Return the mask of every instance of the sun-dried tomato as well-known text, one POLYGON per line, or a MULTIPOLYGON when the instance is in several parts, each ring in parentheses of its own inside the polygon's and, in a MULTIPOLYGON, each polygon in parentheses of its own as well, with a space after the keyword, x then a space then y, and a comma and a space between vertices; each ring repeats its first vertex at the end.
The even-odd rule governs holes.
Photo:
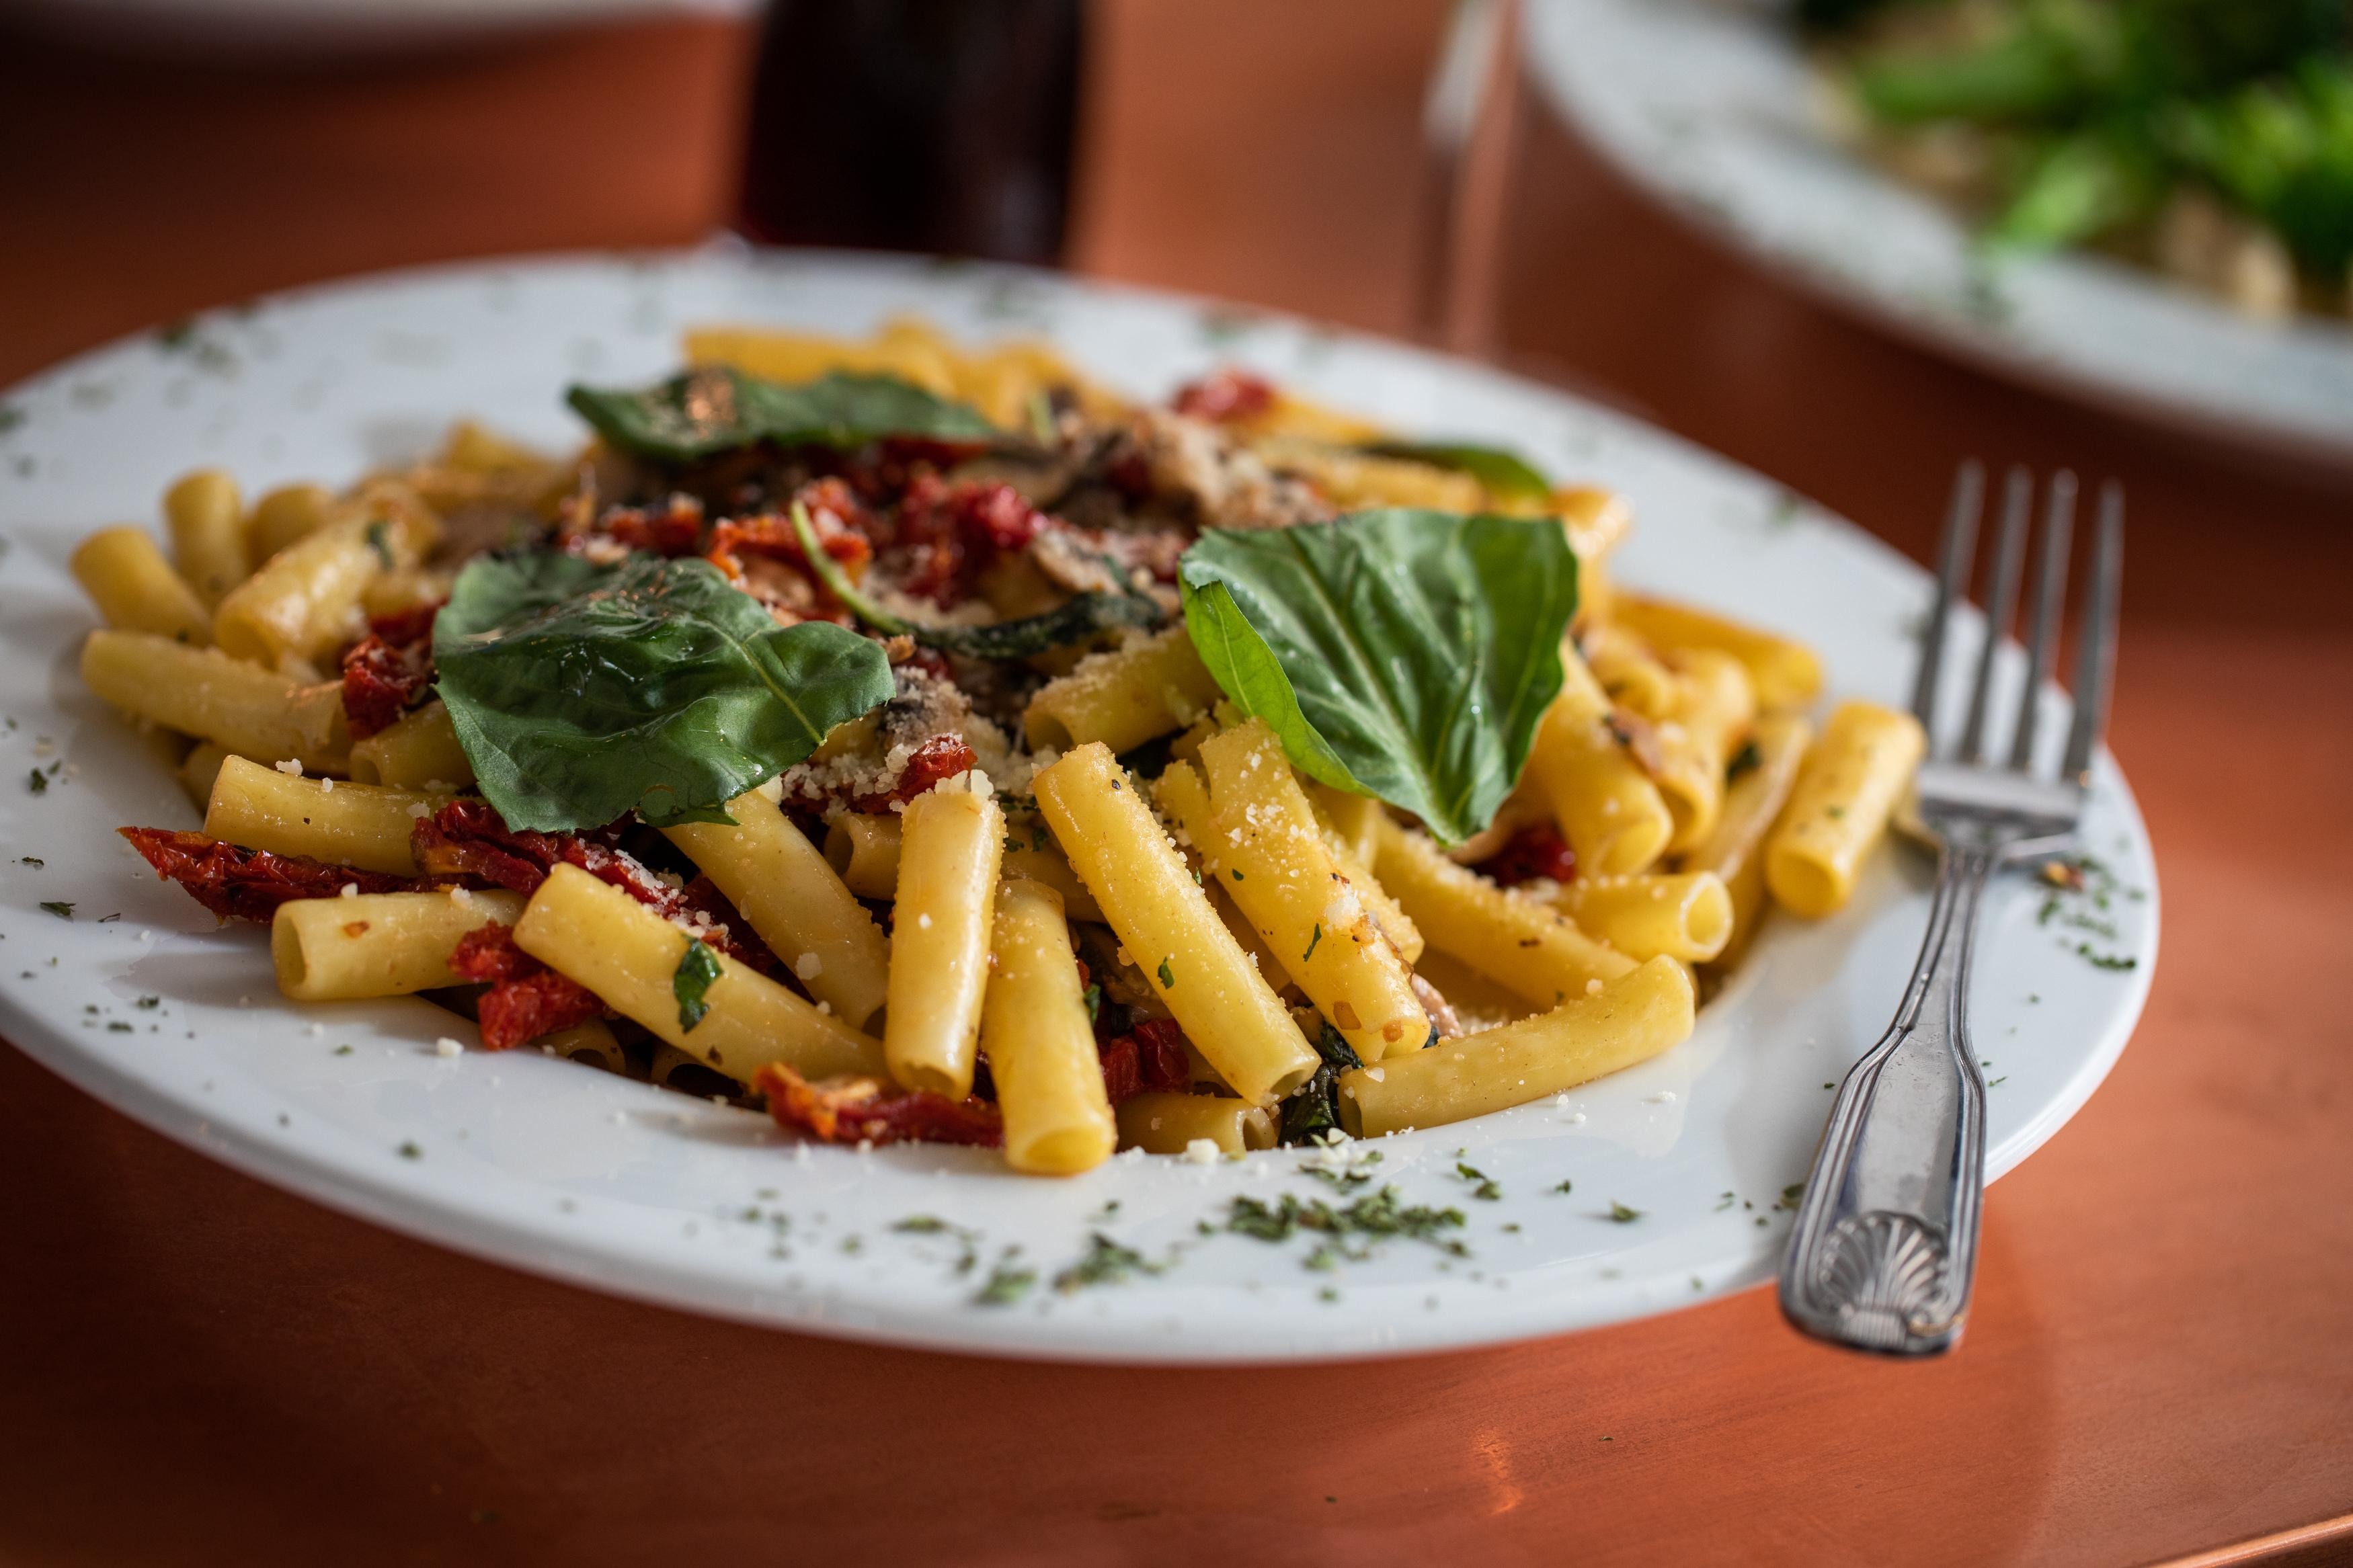
POLYGON ((199 833, 126 826, 119 831, 164 879, 177 882, 197 901, 218 917, 270 922, 279 905, 291 900, 335 897, 348 884, 364 893, 416 890, 427 885, 420 879, 389 875, 237 847, 199 833))
POLYGON ((850 803, 850 810, 869 816, 888 811, 893 804, 902 804, 928 792, 942 781, 969 771, 978 760, 973 748, 956 734, 942 732, 923 742, 909 758, 896 784, 890 790, 859 796, 850 803))
POLYGON ((766 1096, 769 1110, 780 1127, 807 1133, 825 1142, 881 1144, 911 1142, 997 1147, 1002 1143, 1002 1121, 997 1106, 975 1098, 954 1100, 931 1092, 897 1090, 871 1077, 845 1077, 811 1082, 786 1065, 772 1064, 759 1068, 752 1087, 766 1096))
POLYGON ((370 617, 369 626, 370 634, 395 646, 430 641, 438 614, 447 601, 430 600, 389 614, 370 617))
POLYGON ((1275 388, 1266 379, 1245 370, 1226 369, 1180 388, 1171 402, 1176 412, 1188 416, 1214 422, 1241 421, 1262 415, 1273 406, 1275 388))
POLYGON ((672 887, 634 857, 594 836, 510 830, 490 803, 475 797, 461 797, 419 821, 412 831, 412 851, 421 869, 438 875, 465 875, 530 896, 556 864, 571 864, 625 891, 667 919, 690 921, 704 928, 702 939, 714 948, 765 973, 775 970, 776 959, 714 887, 702 878, 683 889, 672 887))
POLYGON ((345 653, 342 662, 342 700, 352 736, 364 740, 394 724, 424 697, 434 679, 430 640, 395 643, 373 632, 345 653))
POLYGON ((1500 885, 1508 888, 1542 879, 1566 883, 1576 876, 1575 854, 1551 825, 1535 824, 1518 830, 1497 853, 1474 868, 1500 885))
POLYGON ((974 581, 1000 552, 1026 548, 1052 521, 1008 484, 965 481, 949 482, 925 471, 913 477, 889 525, 887 546, 882 553, 894 579, 906 593, 947 606, 968 597, 974 581))
POLYGON ((595 994, 546 966, 514 944, 513 927, 491 921, 462 938, 448 963, 451 971, 466 979, 491 985, 477 1002, 477 1020, 484 1049, 502 1050, 606 1015, 607 1009, 595 994))
POLYGON ((1098 1048, 1108 1096, 1114 1105, 1140 1092, 1188 1092, 1191 1086, 1191 1068, 1182 1028, 1170 1018, 1138 1021, 1128 1032, 1103 1042, 1098 1048))
POLYGON ((614 507, 604 512, 588 530, 566 531, 561 542, 577 553, 605 544, 675 558, 698 552, 704 527, 704 510, 701 500, 687 494, 672 494, 659 508, 614 507))
MULTIPOLYGON (((813 531, 825 552, 856 575, 873 556, 873 536, 881 526, 843 479, 828 477, 802 486, 794 498, 807 507, 813 531)), ((713 528, 704 556, 739 584, 745 577, 742 555, 752 554, 791 563, 803 563, 804 555, 788 509, 721 520, 713 528)), ((812 590, 830 600, 812 576, 812 590)))

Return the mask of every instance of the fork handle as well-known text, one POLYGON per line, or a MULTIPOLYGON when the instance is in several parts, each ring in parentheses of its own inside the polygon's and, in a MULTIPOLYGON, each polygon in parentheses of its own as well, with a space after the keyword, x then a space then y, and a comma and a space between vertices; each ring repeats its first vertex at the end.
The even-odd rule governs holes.
POLYGON ((1860 1349, 1899 1354, 1933 1354, 1957 1344, 1968 1307, 1976 1261, 1983 1180, 1985 1087, 1967 1030, 1967 997, 1976 916, 1987 880, 2002 855, 1998 843, 1964 841, 1956 834, 1942 847, 1926 933, 1902 1003, 1885 1035, 1852 1068, 1840 1088, 1797 1216, 1780 1275, 1780 1304, 1794 1324, 1818 1337, 1860 1349))

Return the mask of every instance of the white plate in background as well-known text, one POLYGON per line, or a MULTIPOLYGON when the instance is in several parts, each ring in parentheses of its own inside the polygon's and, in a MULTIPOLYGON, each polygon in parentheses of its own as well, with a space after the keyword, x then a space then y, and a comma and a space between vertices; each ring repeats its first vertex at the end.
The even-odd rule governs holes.
POLYGON ((1824 131, 1810 66, 1793 31, 1774 7, 1693 0, 1531 0, 1526 29, 1528 67, 1552 103, 1609 162, 1683 215, 1829 302, 1993 372, 2133 416, 2337 464, 2353 458, 2353 324, 2306 314, 2286 321, 2258 321, 2188 285, 2084 251, 1993 260, 1973 246, 1968 226, 1949 209, 1837 145, 1824 131))
MULTIPOLYGON (((253 491, 300 477, 336 482, 427 448, 460 415, 555 448, 585 434, 559 399, 571 379, 628 384, 670 372, 685 325, 744 321, 854 333, 912 310, 967 338, 1042 332, 1094 376, 1145 397, 1230 360, 1407 430, 1510 443, 1552 472, 1622 489, 1640 512, 1620 574, 1809 639, 1824 653, 1833 693, 1901 701, 1927 580, 1891 551, 1763 479, 1635 422, 1532 384, 1393 343, 1201 302, 1008 269, 807 253, 522 260, 393 274, 276 297, 97 350, 0 396, 0 1034, 71 1081, 165 1134, 275 1184, 409 1234, 557 1279, 691 1310, 813 1331, 976 1352, 1120 1362, 1280 1362, 1461 1347, 1627 1320, 1713 1297, 1768 1277, 1786 1232, 1783 1190, 1804 1178, 1835 1080, 1893 1011, 1925 918, 1927 863, 1908 847, 1879 856, 1849 910, 1817 926, 1778 921, 1684 1045, 1567 1098, 1375 1144, 1406 1201, 1461 1208, 1467 1257, 1403 1241, 1328 1273, 1303 1267, 1309 1244, 1204 1234, 1238 1197, 1335 1197, 1284 1150, 1210 1166, 1127 1157, 1067 1183, 1011 1175, 995 1152, 914 1145, 859 1152, 793 1144, 764 1118, 523 1052, 437 1057, 433 1040, 472 1031, 422 1000, 300 1006, 277 996, 263 931, 214 920, 145 868, 112 829, 198 819, 149 743, 79 687, 76 650, 92 621, 63 563, 88 531, 153 515, 160 489, 192 466, 226 465, 253 491), (1063 1294, 1044 1283, 1080 1256, 1093 1230, 1139 1252, 1162 1271, 1063 1294), (1012 1306, 976 1305, 979 1284, 1013 1247, 1042 1283, 1012 1306), (1455 1172, 1456 1150, 1504 1189, 1486 1202, 1455 1172), (957 1232, 894 1229, 922 1215, 957 1232)), ((1989 896, 1974 1008, 1989 1079, 1989 1173, 2015 1166, 2084 1103, 2122 1049, 2146 994, 2156 945, 2155 878, 2145 831, 2122 777, 2102 759, 2088 838, 2126 888, 2106 950, 2136 959, 2126 973, 2092 968, 2038 921, 2041 889, 2011 879, 1989 896)))

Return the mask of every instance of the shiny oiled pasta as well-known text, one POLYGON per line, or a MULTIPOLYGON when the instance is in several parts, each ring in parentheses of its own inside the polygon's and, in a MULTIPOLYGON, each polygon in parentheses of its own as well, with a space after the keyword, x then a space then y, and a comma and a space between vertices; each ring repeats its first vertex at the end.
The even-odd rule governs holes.
POLYGON ((1525 1105, 1672 1049, 1778 909, 1817 919, 1842 906, 1906 790, 1923 740, 1905 715, 1851 701, 1812 724, 1826 672, 1801 643, 1619 582, 1612 554, 1633 523, 1626 500, 1478 446, 1424 447, 1234 370, 1186 385, 1165 406, 1125 401, 1035 342, 973 347, 906 318, 860 340, 729 325, 696 330, 679 375, 648 389, 575 389, 594 437, 571 453, 534 451, 470 421, 417 460, 343 485, 280 484, 248 504, 237 475, 207 468, 173 482, 155 527, 102 527, 71 560, 97 614, 79 666, 90 691, 165 741, 202 824, 124 829, 145 860, 220 917, 265 924, 281 993, 306 1008, 421 996, 490 1050, 521 1047, 769 1114, 797 1137, 845 1144, 976 1143, 1026 1175, 1081 1177, 1123 1150, 1214 1163, 1291 1142, 1398 1135, 1525 1105), (1482 528, 1542 563, 1439 628, 1447 678, 1560 646, 1560 686, 1534 688, 1508 746, 1493 698, 1400 691, 1431 674, 1387 646, 1410 617, 1383 598, 1416 578, 1393 562, 1352 576, 1316 541, 1466 536, 1482 528), (1282 556, 1198 650, 1196 564, 1223 571, 1253 541, 1282 556), (1541 639, 1489 646, 1478 616, 1509 616, 1527 582, 1547 586, 1541 639), (1308 661, 1302 636, 1344 633, 1308 661))

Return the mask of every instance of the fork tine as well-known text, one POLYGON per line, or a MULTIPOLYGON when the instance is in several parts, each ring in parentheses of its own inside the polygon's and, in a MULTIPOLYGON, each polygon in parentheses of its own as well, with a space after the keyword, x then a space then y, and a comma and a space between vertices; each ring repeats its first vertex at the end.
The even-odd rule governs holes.
POLYGON ((2124 496, 2120 484, 2112 479, 2102 485, 2091 580, 2086 588, 2073 700, 2074 710, 2061 776, 2087 784, 2093 752, 2104 730, 2113 679, 2123 543, 2124 496))
POLYGON ((2035 577, 2030 610, 2031 631, 2030 661, 2009 764, 2013 771, 2031 772, 2039 719, 2039 693, 2052 668, 2069 558, 2077 482, 2072 471, 2063 469, 2053 475, 2048 491, 2042 556, 2035 577))
POLYGON ((1974 549, 1976 527, 1982 502, 1984 470, 1979 461, 1970 458, 1958 466, 1939 549, 1939 577, 1930 616, 1921 633, 1921 651, 1912 704, 1913 711, 1934 744, 1935 714, 1943 650, 1954 603, 1965 595, 1974 549))
POLYGON ((1965 762, 1973 763, 1984 761, 1984 737, 1995 663, 2013 614, 2032 499, 2032 478, 2025 467, 2014 466, 2007 475, 2001 522, 1991 584, 1984 602, 1986 631, 1978 662, 1958 755, 1965 762))

